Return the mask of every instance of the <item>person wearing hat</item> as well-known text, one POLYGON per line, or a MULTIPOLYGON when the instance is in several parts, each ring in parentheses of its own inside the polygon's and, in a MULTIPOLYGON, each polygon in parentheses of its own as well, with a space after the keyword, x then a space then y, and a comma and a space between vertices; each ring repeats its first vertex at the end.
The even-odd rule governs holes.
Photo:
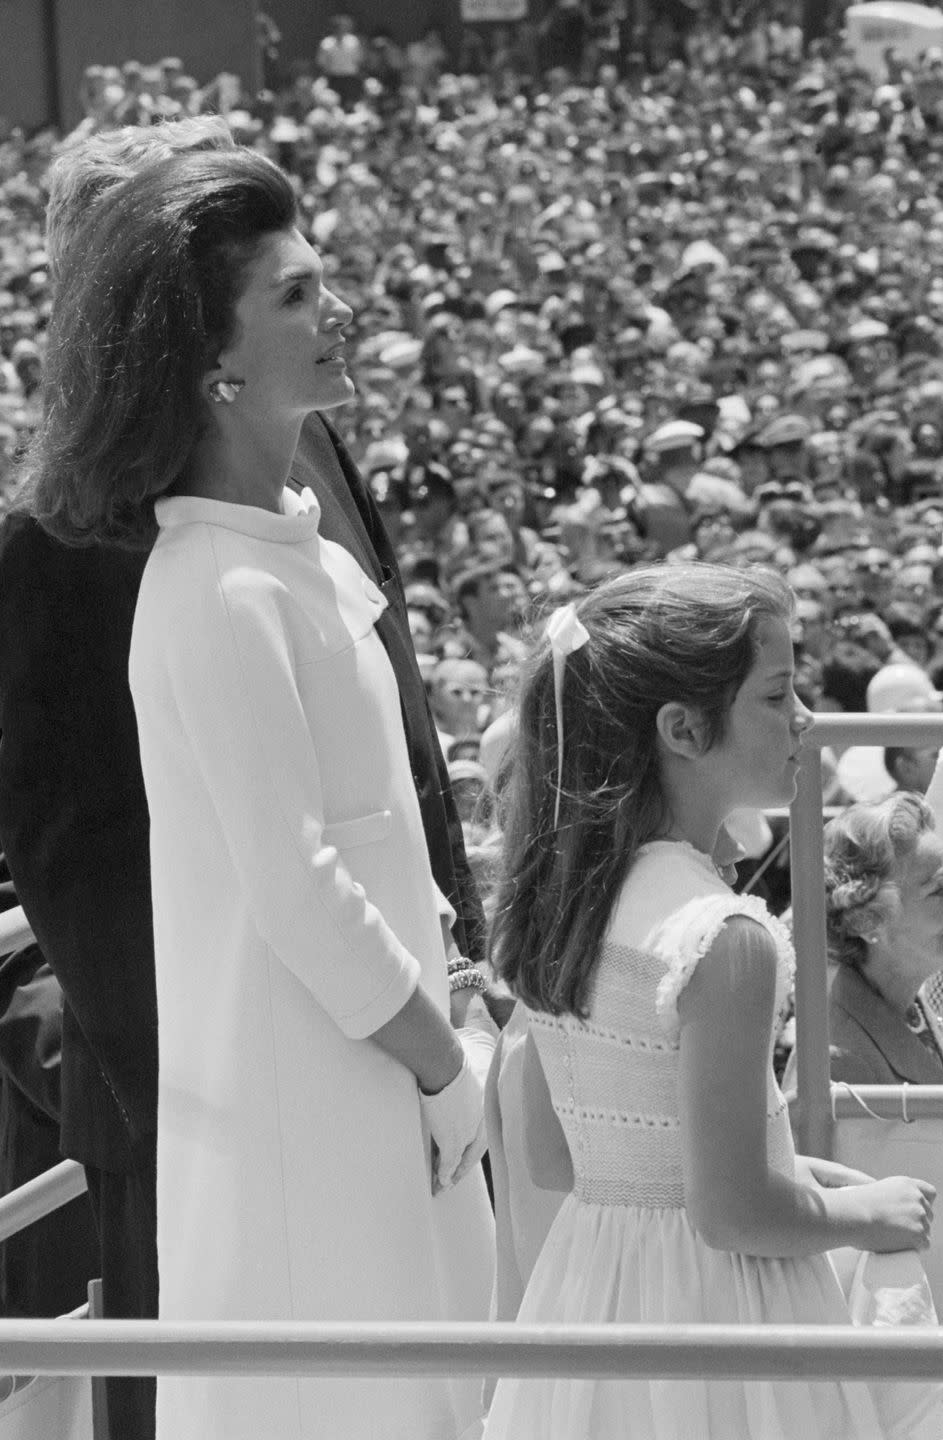
POLYGON ((411 502, 419 538, 442 558, 455 558, 467 552, 471 543, 467 524, 458 513, 454 483, 449 471, 445 466, 432 462, 419 469, 411 479, 411 502))
POLYGON ((689 485, 697 472, 705 430, 693 421, 674 419, 657 426, 642 442, 645 480, 640 488, 635 509, 645 537, 658 545, 664 554, 688 544, 691 538, 691 514, 685 498, 689 485))
POLYGON ((813 429, 804 417, 794 413, 777 414, 757 435, 756 443, 765 453, 770 478, 779 481, 803 479, 805 475, 805 447, 813 429))
POLYGON ((489 473, 486 478, 486 487, 490 504, 505 520, 512 539, 512 552, 510 557, 515 565, 526 571, 538 563, 544 545, 537 531, 524 523, 527 506, 527 491, 523 477, 511 470, 502 468, 489 473))
POLYGON ((458 351, 462 337, 462 323, 455 314, 444 311, 430 317, 421 350, 422 382, 434 396, 448 386, 459 385, 465 392, 469 413, 479 413, 484 407, 484 396, 480 382, 470 361, 458 351))
MULTIPOLYGON (((943 707, 943 699, 924 670, 911 662, 894 661, 879 669, 867 685, 866 706, 869 713, 938 713, 943 707)), ((838 763, 838 778, 846 794, 854 801, 875 801, 883 798, 895 788, 895 777, 886 765, 884 749, 873 746, 852 746, 844 751, 838 763)), ((928 770, 925 779, 928 785, 933 766, 926 763, 922 768, 928 770)))
POLYGON ((353 19, 347 14, 335 14, 330 19, 328 32, 321 40, 318 46, 316 60, 317 66, 339 98, 345 109, 350 109, 361 96, 363 89, 363 69, 365 61, 364 45, 356 32, 353 19))

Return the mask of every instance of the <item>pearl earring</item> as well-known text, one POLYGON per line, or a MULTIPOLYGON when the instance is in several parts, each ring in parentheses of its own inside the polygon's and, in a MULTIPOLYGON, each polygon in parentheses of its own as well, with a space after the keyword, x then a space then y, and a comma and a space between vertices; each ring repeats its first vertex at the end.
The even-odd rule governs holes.
POLYGON ((212 383, 209 389, 210 399, 216 404, 230 404, 235 401, 240 391, 245 385, 245 381, 233 381, 219 380, 212 383))

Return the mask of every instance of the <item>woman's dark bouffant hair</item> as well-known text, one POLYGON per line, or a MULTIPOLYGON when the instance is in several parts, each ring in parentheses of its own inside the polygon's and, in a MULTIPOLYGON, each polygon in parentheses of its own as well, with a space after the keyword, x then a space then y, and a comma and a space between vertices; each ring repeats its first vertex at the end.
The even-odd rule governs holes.
POLYGON ((606 582, 576 605, 579 618, 590 634, 589 641, 566 659, 563 691, 564 745, 559 825, 554 824, 558 748, 552 658, 547 640, 538 647, 523 678, 519 723, 503 810, 505 845, 492 940, 495 966, 526 1005, 546 1012, 585 1015, 591 981, 614 902, 639 846, 657 835, 667 820, 659 770, 656 717, 663 704, 680 701, 697 707, 703 715, 708 746, 722 739, 730 706, 755 660, 757 626, 765 619, 790 619, 792 595, 779 575, 757 568, 742 570, 707 563, 641 567, 606 582))
POLYGON ((113 189, 93 209, 69 245, 58 281, 45 370, 43 416, 29 464, 23 504, 54 537, 73 545, 108 542, 130 547, 147 546, 156 535, 153 502, 183 476, 207 416, 200 384, 233 334, 234 308, 264 237, 293 225, 296 201, 289 179, 267 159, 249 149, 177 154, 149 165, 113 189))
POLYGON ((921 834, 934 828, 933 812, 921 795, 902 790, 879 802, 861 802, 850 806, 825 827, 825 883, 828 956, 834 961, 857 969, 867 960, 866 936, 897 912, 901 899, 894 875, 898 861, 910 854, 921 834))

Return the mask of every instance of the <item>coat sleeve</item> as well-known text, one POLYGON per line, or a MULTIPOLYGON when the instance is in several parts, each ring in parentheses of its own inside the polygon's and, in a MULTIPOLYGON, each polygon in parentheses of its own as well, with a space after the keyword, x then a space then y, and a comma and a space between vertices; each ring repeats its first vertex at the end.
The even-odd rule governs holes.
POLYGON ((419 982, 419 963, 400 942, 351 874, 336 847, 327 843, 319 761, 299 692, 290 633, 282 615, 279 585, 265 572, 246 569, 225 590, 211 569, 196 588, 171 562, 156 572, 149 602, 139 609, 132 652, 131 682, 139 717, 145 773, 154 823, 162 807, 160 790, 167 780, 150 757, 149 732, 158 725, 180 732, 216 814, 239 885, 261 938, 350 1038, 366 1038, 400 1010, 419 982))

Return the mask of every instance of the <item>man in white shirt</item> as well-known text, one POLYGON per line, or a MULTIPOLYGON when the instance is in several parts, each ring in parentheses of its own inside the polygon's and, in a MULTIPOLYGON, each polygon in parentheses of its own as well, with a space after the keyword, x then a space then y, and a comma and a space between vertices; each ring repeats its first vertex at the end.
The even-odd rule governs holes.
POLYGON ((331 18, 329 31, 320 42, 317 53, 317 63, 318 67, 340 99, 345 109, 351 108, 361 96, 363 85, 362 70, 364 62, 364 45, 355 32, 354 23, 350 16, 339 14, 331 18))

